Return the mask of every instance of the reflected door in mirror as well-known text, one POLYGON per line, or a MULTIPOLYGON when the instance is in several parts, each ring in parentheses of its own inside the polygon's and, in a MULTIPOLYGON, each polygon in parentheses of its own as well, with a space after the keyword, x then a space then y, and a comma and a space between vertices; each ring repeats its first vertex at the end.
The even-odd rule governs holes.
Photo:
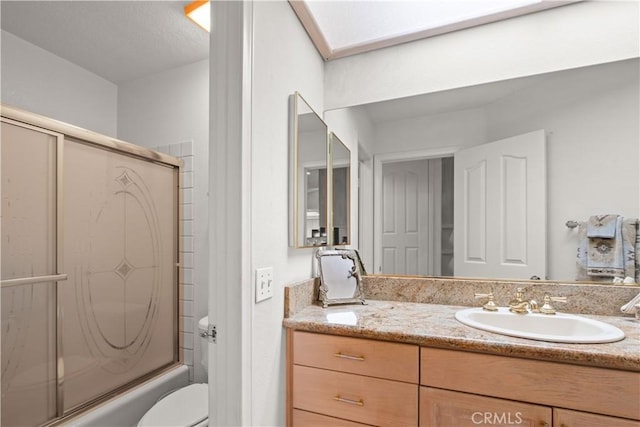
POLYGON ((331 190, 331 195, 332 233, 331 240, 333 245, 346 245, 350 244, 350 190, 351 182, 350 178, 351 168, 351 152, 341 140, 331 131, 330 136, 331 170, 332 174, 331 181, 332 185, 331 190))

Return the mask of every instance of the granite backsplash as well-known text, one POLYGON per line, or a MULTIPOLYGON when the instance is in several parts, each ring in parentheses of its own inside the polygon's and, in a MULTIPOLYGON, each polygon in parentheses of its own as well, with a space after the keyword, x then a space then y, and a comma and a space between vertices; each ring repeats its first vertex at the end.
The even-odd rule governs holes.
MULTIPOLYGON (((495 302, 500 306, 506 306, 515 296, 516 288, 522 288, 526 300, 534 299, 540 303, 546 292, 551 296, 566 297, 567 303, 554 303, 557 310, 566 313, 633 317, 622 313, 619 308, 640 293, 640 286, 600 284, 518 281, 430 277, 399 277, 376 275, 362 276, 365 298, 369 300, 394 301, 449 305, 480 306, 487 300, 474 298, 476 293, 486 293, 490 291, 494 292, 495 302)), ((318 278, 312 278, 285 287, 285 318, 290 317, 309 305, 317 303, 320 282, 318 278)))

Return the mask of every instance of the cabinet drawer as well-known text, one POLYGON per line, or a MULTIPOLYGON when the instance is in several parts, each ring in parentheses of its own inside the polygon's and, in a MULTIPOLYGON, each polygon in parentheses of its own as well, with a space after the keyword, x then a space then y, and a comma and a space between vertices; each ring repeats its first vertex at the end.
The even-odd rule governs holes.
POLYGON ((316 367, 344 372, 414 383, 418 382, 419 362, 419 347, 414 345, 387 342, 365 339, 326 335, 295 331, 293 343, 293 360, 294 364, 316 367))
POLYGON ((640 401, 637 397, 640 380, 640 373, 525 359, 430 348, 421 348, 421 371, 420 376, 422 385, 484 395, 603 414, 632 419, 640 419, 640 401))
POLYGON ((368 425, 336 418, 296 409, 293 412, 293 427, 367 427, 368 425))
POLYGON ((480 425, 492 425, 496 426, 511 425, 516 425, 524 427, 539 427, 543 426, 552 427, 552 411, 549 407, 475 395, 452 391, 420 387, 420 427, 474 427, 480 425))
POLYGON ((293 408, 300 409, 335 417, 372 425, 383 426, 402 426, 417 425, 418 409, 418 385, 302 366, 293 365, 293 408))
MULTIPOLYGON (((555 408, 553 410, 554 426, 561 427, 640 427, 640 422, 624 419, 600 415, 581 412, 555 408)), ((637 399, 637 396, 633 397, 637 399)))

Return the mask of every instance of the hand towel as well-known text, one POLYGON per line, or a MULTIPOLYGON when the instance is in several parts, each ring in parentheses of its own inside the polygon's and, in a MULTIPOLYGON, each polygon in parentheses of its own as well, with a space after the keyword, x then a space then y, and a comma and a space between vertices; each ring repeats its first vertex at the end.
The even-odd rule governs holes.
POLYGON ((587 235, 587 274, 590 276, 613 277, 625 277, 625 264, 622 233, 622 217, 618 216, 616 219, 616 228, 614 238, 589 238, 587 235))
POLYGON ((616 231, 618 227, 617 221, 620 215, 614 215, 608 214, 606 215, 596 215, 590 217, 587 223, 587 238, 606 238, 611 239, 616 237, 616 231))

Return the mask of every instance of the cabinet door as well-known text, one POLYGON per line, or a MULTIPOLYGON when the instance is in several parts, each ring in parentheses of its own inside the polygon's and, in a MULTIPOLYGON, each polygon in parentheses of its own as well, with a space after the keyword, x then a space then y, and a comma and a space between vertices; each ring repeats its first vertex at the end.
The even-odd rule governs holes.
POLYGON ((294 331, 294 360, 295 364, 394 380, 413 383, 418 383, 419 351, 418 346, 412 345, 372 340, 294 331))
POLYGON ((610 427, 640 427, 640 421, 636 421, 625 419, 576 411, 553 408, 554 427, 601 427, 605 426, 610 427))
POLYGON ((426 387, 420 387, 420 427, 472 427, 480 425, 503 426, 511 426, 516 425, 524 427, 550 427, 552 422, 552 411, 549 407, 505 400, 464 393, 426 387))
POLYGON ((493 355, 423 347, 421 351, 421 385, 511 400, 534 402, 552 407, 559 407, 632 419, 640 419, 640 400, 636 398, 621 398, 621 396, 637 397, 640 380, 640 372, 627 371, 536 360, 530 360, 493 355), (553 381, 541 381, 541 373, 553 381))
POLYGON ((371 425, 395 427, 400 426, 416 426, 418 414, 418 388, 417 384, 412 384, 301 366, 293 365, 293 408, 371 425))
POLYGON ((322 415, 310 412, 295 409, 293 412, 293 426, 296 427, 362 427, 369 426, 366 424, 362 424, 341 419, 322 415))

